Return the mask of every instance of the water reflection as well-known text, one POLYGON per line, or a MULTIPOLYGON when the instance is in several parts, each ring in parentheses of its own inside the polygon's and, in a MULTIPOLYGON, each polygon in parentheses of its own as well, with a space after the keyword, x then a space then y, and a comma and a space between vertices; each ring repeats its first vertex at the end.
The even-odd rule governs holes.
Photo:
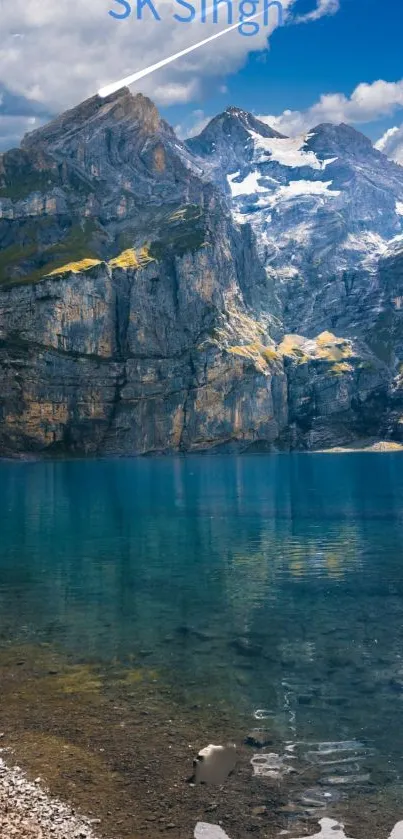
POLYGON ((201 458, 119 461, 0 464, 1 539, 0 552, 0 630, 2 641, 26 639, 56 643, 79 661, 128 662, 144 658, 173 684, 183 701, 218 702, 223 698, 251 718, 255 709, 266 709, 279 739, 301 764, 318 768, 314 788, 305 792, 317 801, 321 791, 336 799, 348 787, 395 784, 403 770, 401 748, 393 733, 403 720, 403 578, 401 556, 403 537, 403 477, 400 454, 362 454, 233 458, 201 458), (336 743, 328 764, 324 765, 322 744, 336 743), (343 754, 343 743, 359 743, 343 754))

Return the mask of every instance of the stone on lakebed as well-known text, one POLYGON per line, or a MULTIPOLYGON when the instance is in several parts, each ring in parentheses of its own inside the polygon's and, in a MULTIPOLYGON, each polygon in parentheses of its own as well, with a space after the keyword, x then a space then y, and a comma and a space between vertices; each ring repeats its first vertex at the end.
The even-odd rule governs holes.
POLYGON ((219 746, 211 744, 200 750, 194 761, 195 775, 195 779, 196 783, 207 783, 220 785, 224 783, 230 773, 234 770, 236 763, 236 747, 233 743, 227 746, 219 746))

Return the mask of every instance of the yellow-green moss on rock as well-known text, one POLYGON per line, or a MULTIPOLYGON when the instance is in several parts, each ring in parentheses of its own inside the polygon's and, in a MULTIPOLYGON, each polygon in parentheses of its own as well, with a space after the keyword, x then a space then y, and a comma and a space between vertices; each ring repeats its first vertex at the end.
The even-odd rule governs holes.
POLYGON ((118 268, 127 269, 131 268, 138 269, 145 266, 154 260, 150 254, 148 245, 145 245, 137 250, 133 248, 127 248, 115 257, 108 261, 108 265, 112 268, 118 268))
POLYGON ((89 269, 97 265, 101 264, 101 261, 97 259, 85 258, 79 261, 69 263, 46 274, 46 276, 50 276, 59 275, 65 273, 80 273, 89 269))

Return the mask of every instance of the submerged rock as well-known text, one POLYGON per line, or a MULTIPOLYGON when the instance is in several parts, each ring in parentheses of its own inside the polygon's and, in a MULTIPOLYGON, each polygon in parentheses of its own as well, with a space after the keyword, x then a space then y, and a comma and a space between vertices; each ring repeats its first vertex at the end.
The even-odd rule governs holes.
POLYGON ((286 764, 281 756, 275 753, 271 753, 263 754, 261 753, 253 756, 250 762, 253 768, 253 775, 262 777, 275 778, 287 774, 293 770, 286 764))
POLYGON ((253 729, 247 736, 244 741, 246 745, 261 749, 268 745, 272 744, 273 740, 269 732, 261 729, 253 729))
POLYGON ((263 649, 261 645, 252 642, 247 638, 242 637, 234 639, 230 642, 230 646, 239 654, 243 656, 252 657, 257 657, 262 655, 263 649))
POLYGON ((316 808, 326 808, 329 804, 333 804, 340 800, 341 796, 337 789, 327 790, 322 789, 318 786, 313 788, 307 789, 299 796, 300 801, 305 805, 316 808))

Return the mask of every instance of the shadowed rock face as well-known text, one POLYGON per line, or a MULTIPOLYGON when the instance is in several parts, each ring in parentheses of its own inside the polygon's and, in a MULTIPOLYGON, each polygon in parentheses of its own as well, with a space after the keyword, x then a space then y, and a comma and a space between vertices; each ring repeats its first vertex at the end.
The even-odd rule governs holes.
POLYGON ((232 108, 189 147, 181 143, 150 101, 123 90, 105 100, 95 96, 24 139, 21 148, 0 155, 0 453, 36 453, 133 454, 168 451, 202 451, 213 448, 235 449, 310 448, 351 442, 358 437, 377 436, 385 429, 399 438, 399 381, 395 370, 397 339, 380 353, 376 308, 381 289, 399 331, 399 253, 385 254, 378 280, 359 295, 366 312, 355 332, 343 309, 344 331, 332 332, 324 306, 308 319, 310 286, 302 300, 296 290, 293 306, 299 317, 286 314, 289 301, 263 254, 258 230, 234 223, 227 194, 220 186, 228 170, 210 159, 214 142, 247 167, 253 159, 256 133, 268 142, 286 139, 244 112, 232 108))

